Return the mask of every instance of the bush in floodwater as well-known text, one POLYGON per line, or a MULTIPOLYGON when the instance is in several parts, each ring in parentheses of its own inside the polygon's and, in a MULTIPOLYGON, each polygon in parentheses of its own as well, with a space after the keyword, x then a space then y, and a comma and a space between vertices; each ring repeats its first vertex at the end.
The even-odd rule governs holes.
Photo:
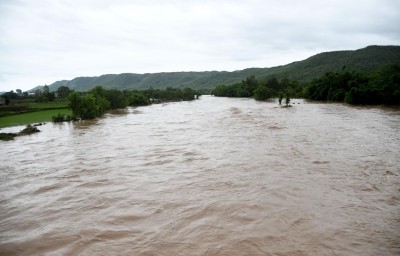
POLYGON ((51 118, 54 123, 67 122, 80 120, 75 116, 73 115, 66 115, 59 113, 51 118))
POLYGON ((65 120, 69 122, 70 121, 77 121, 80 119, 78 118, 74 115, 67 115, 65 120))
POLYGON ((281 105, 283 98, 283 93, 281 92, 280 91, 279 96, 278 102, 279 100, 279 105, 281 105))
POLYGON ((52 121, 55 123, 63 122, 66 121, 66 118, 64 114, 59 113, 56 115, 52 116, 52 121))
POLYGON ((285 100, 285 106, 288 107, 290 106, 290 102, 291 100, 288 94, 287 93, 285 100))
POLYGON ((283 96, 285 99, 285 105, 281 107, 283 107, 288 108, 286 107, 291 107, 290 103, 291 101, 290 95, 294 94, 293 93, 291 88, 286 88, 286 89, 284 93, 280 95, 280 100, 279 98, 280 103, 281 103, 283 96))

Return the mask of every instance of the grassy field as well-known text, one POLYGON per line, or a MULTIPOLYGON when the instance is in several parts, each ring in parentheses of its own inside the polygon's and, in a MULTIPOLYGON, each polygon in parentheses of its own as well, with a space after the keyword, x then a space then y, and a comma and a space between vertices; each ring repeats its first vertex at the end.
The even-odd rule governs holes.
POLYGON ((68 102, 66 101, 63 101, 61 102, 42 103, 32 103, 28 105, 30 108, 37 109, 58 109, 67 108, 68 106, 68 102))
POLYGON ((70 110, 67 109, 68 105, 68 101, 64 100, 60 100, 52 102, 40 103, 35 103, 33 99, 27 98, 29 99, 13 99, 9 105, 4 106, 0 106, 0 128, 15 126, 38 123, 52 121, 52 116, 56 115, 59 113, 69 115, 67 114, 72 114, 70 110))
POLYGON ((12 116, 13 115, 26 113, 40 111, 44 110, 65 109, 68 107, 68 102, 66 101, 43 103, 28 102, 26 101, 24 102, 13 102, 10 104, 6 106, 0 106, 0 117, 12 116))
POLYGON ((53 109, 51 110, 46 110, 26 113, 13 115, 2 117, 0 117, 0 128, 15 126, 30 124, 32 124, 42 122, 48 122, 52 120, 52 116, 56 115, 59 113, 68 115, 73 113, 68 109, 53 109))

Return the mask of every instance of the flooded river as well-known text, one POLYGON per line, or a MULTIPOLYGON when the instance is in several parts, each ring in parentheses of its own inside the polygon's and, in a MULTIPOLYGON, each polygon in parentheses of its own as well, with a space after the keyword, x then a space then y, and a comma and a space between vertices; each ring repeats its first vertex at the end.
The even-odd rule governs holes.
POLYGON ((191 102, 169 103, 129 109, 125 112, 108 114, 103 118, 93 121, 65 124, 47 124, 38 128, 43 132, 28 136, 18 137, 13 141, 0 143, 0 255, 255 255, 400 255, 400 110, 378 107, 353 107, 341 104, 300 103, 286 109, 278 108, 276 103, 257 102, 250 99, 234 99, 203 96, 201 100, 191 102))

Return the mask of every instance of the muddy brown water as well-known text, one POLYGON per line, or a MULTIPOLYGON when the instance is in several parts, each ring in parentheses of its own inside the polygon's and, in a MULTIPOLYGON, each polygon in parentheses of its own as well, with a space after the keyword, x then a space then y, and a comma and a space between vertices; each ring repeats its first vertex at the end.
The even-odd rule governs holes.
POLYGON ((249 99, 234 99, 203 96, 201 100, 129 109, 125 112, 108 114, 103 118, 93 121, 65 124, 47 124, 40 127, 41 133, 17 138, 13 141, 0 143, 0 255, 400 255, 400 110, 380 107, 354 107, 341 104, 323 104, 306 102, 287 109, 276 108, 277 104, 259 102, 249 99))

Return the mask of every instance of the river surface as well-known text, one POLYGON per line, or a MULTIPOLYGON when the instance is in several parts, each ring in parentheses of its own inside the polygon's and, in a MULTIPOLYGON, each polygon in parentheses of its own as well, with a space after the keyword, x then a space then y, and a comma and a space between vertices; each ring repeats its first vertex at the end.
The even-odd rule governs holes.
MULTIPOLYGON (((59 124, 49 123, 38 128, 43 132, 34 135, 18 137, 13 141, 0 143, 0 255, 271 255, 400 255, 400 110, 380 107, 354 107, 342 104, 321 104, 296 100, 293 108, 278 108, 275 102, 259 102, 249 99, 235 99, 204 96, 200 100, 156 105, 107 114, 104 118, 93 121, 59 124)), ((1 130, 22 130, 18 127, 1 130)))

